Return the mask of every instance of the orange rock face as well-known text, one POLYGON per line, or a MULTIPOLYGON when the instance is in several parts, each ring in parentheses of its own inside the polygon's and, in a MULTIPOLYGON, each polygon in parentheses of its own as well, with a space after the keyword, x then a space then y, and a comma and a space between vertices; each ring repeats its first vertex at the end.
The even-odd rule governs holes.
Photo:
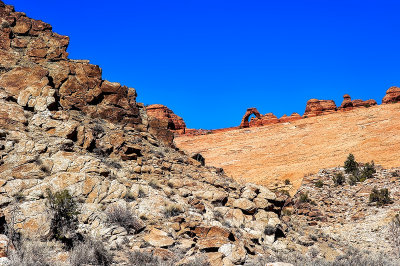
POLYGON ((386 92, 386 94, 382 101, 382 104, 386 104, 399 102, 400 100, 400 88, 398 87, 392 86, 394 87, 390 87, 386 92))
POLYGON ((359 161, 365 162, 373 160, 378 164, 388 168, 400 165, 400 124, 399 120, 400 104, 373 106, 369 108, 357 108, 350 112, 337 112, 327 115, 298 120, 288 124, 281 123, 264 127, 239 129, 198 136, 180 136, 175 139, 176 146, 190 153, 194 152, 201 153, 208 164, 218 167, 222 167, 227 174, 240 181, 273 186, 276 182, 280 183, 286 179, 290 179, 295 189, 299 186, 303 177, 309 173, 316 172, 325 167, 333 167, 342 165, 349 153, 353 153, 359 161))
POLYGON ((178 133, 183 134, 185 133, 186 125, 183 119, 175 114, 174 114, 172 110, 165 106, 160 104, 152 104, 154 105, 149 105, 146 109, 147 113, 149 117, 156 118, 162 121, 165 121, 168 129, 178 133))

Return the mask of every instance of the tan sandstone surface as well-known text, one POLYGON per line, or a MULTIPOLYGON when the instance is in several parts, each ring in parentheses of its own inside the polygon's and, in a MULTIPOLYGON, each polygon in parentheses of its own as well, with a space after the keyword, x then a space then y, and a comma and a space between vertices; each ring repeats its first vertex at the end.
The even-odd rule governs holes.
POLYGON ((348 112, 335 113, 323 116, 313 117, 287 123, 271 125, 261 127, 240 129, 212 134, 197 136, 180 136, 175 139, 176 146, 188 152, 202 153, 206 160, 206 164, 218 167, 222 167, 227 174, 240 181, 257 183, 273 187, 280 180, 288 179, 293 182, 294 188, 299 188, 302 178, 306 175, 317 172, 320 168, 342 165, 348 154, 352 153, 362 161, 372 161, 385 167, 394 167, 400 165, 400 124, 400 104, 391 104, 359 109, 348 112))

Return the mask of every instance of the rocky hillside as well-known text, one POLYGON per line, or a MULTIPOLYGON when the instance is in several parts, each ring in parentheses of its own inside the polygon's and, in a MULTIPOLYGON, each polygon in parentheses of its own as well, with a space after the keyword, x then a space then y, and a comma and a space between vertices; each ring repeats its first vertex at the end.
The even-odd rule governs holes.
MULTIPOLYGON (((50 25, 31 18, 0 1, 0 265, 247 265, 280 265, 272 262, 287 261, 290 256, 305 259, 292 261, 296 265, 310 265, 309 260, 319 257, 325 265, 343 265, 357 257, 350 255, 334 257, 345 253, 353 243, 329 236, 330 249, 309 252, 308 246, 317 247, 316 242, 325 243, 321 235, 307 237, 317 224, 306 217, 314 217, 286 193, 275 188, 276 193, 261 185, 238 183, 227 176, 222 168, 205 166, 202 155, 183 152, 174 146, 174 133, 169 130, 185 130, 185 123, 164 106, 151 106, 149 115, 142 103, 136 103, 136 90, 102 79, 101 69, 87 61, 68 59, 67 49, 69 38, 53 32, 50 25)), ((359 125, 365 128, 381 127, 387 122, 378 120, 378 125, 367 123, 359 125)), ((331 214, 321 206, 318 210, 328 222, 331 214)), ((294 184, 285 184, 282 188, 288 191, 294 184)), ((396 265, 395 261, 385 260, 385 265, 396 265)), ((308 127, 294 124, 300 130, 308 127)), ((393 111, 400 107, 392 104, 393 111)), ((370 262, 377 260, 365 256, 370 262)))
POLYGON ((173 135, 163 121, 148 117, 142 104, 136 102, 136 90, 102 79, 101 68, 82 60, 69 60, 66 51, 70 38, 53 32, 49 24, 28 18, 25 13, 14 11, 14 7, 0 3, 0 170, 0 239, 2 263, 14 265, 83 265, 143 265, 147 263, 173 263, 184 264, 197 263, 217 265, 241 264, 254 261, 258 254, 267 254, 285 234, 285 228, 279 218, 285 198, 279 197, 264 187, 250 184, 241 185, 230 179, 219 168, 207 167, 178 150, 172 144, 173 135), (267 225, 273 229, 265 233, 267 225), (23 264, 32 259, 32 264, 23 264))

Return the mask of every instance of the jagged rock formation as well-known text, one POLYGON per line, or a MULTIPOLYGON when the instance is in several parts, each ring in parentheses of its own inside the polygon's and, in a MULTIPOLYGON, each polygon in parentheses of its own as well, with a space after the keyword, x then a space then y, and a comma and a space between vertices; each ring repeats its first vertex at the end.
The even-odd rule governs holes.
POLYGON ((338 110, 343 111, 353 110, 354 108, 363 107, 370 107, 376 105, 377 105, 377 103, 376 101, 372 99, 364 101, 359 99, 353 100, 352 102, 350 95, 346 94, 342 97, 344 98, 342 103, 338 110))
POLYGON ((321 115, 329 114, 335 112, 337 109, 335 102, 332 100, 325 100, 311 99, 307 102, 305 112, 303 116, 304 117, 311 117, 321 115))
POLYGON ((166 128, 170 130, 179 134, 185 134, 186 125, 183 119, 175 114, 172 110, 165 106, 160 104, 154 104, 146 107, 147 115, 152 118, 156 118, 166 124, 166 128))
POLYGON ((394 87, 390 87, 386 92, 386 94, 382 101, 382 104, 396 103, 400 101, 400 88, 398 87, 392 86, 394 87))
MULTIPOLYGON (((50 238, 51 223, 46 202, 46 189, 54 191, 68 190, 78 202, 79 211, 77 232, 83 236, 97 237, 114 255, 114 264, 121 265, 128 263, 125 253, 134 250, 145 252, 162 259, 176 259, 184 263, 203 256, 213 265, 226 265, 251 263, 258 254, 267 254, 275 249, 284 249, 286 245, 283 238, 287 228, 279 219, 286 197, 278 197, 264 186, 250 184, 241 185, 228 178, 220 168, 202 166, 204 161, 198 161, 172 147, 173 134, 162 119, 150 118, 142 104, 136 102, 136 90, 103 80, 100 68, 83 60, 68 60, 66 49, 70 38, 53 33, 49 24, 31 19, 0 1, 0 46, 0 182, 0 233, 5 235, 5 227, 14 229, 25 241, 50 238), (113 206, 125 206, 137 218, 138 229, 133 231, 109 222, 105 211, 113 206)), ((50 259, 67 264, 70 254, 61 248, 53 251, 50 259)), ((176 129, 184 128, 184 122, 168 113, 176 129)), ((4 235, 0 235, 3 244, 11 240, 4 235)), ((0 254, 7 255, 2 248, 0 254)))
MULTIPOLYGON (((282 116, 283 117, 279 119, 272 113, 268 113, 264 115, 261 115, 256 108, 252 107, 254 108, 248 108, 245 114, 242 119, 240 126, 237 128, 257 127, 284 122, 288 122, 293 121, 300 119, 301 119, 301 116, 294 112, 291 116, 287 117, 286 115, 282 116), (256 117, 252 117, 249 122, 249 118, 252 114, 256 117)), ((219 132, 222 130, 215 130, 212 132, 219 132)), ((229 128, 229 130, 238 129, 236 128, 229 128)))

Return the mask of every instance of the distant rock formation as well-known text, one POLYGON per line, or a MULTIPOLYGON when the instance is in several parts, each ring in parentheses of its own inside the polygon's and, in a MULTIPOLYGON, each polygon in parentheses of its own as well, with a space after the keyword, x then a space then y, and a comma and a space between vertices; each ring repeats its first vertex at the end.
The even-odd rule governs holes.
POLYGON ((286 115, 286 114, 282 116, 282 117, 278 120, 282 123, 295 121, 301 119, 302 119, 301 115, 300 115, 297 113, 293 113, 289 116, 286 115))
POLYGON ((249 118, 253 113, 256 117, 257 118, 261 118, 261 115, 256 108, 252 107, 247 109, 245 115, 243 117, 239 127, 244 128, 249 127, 249 118))
POLYGON ((342 103, 340 107, 337 109, 340 111, 344 111, 353 110, 354 108, 363 107, 369 107, 374 105, 378 105, 376 101, 372 99, 364 101, 359 99, 353 100, 352 102, 350 95, 346 94, 342 97, 344 98, 342 103))
POLYGON ((307 103, 305 111, 303 117, 310 117, 327 114, 337 111, 336 103, 332 100, 326 100, 310 99, 307 103))
POLYGON ((384 97, 382 101, 382 104, 396 103, 400 101, 400 88, 395 86, 392 86, 394 87, 390 87, 386 92, 386 94, 384 97))
POLYGON ((156 118, 164 122, 166 126, 166 128, 172 131, 180 134, 184 134, 185 133, 186 125, 183 119, 175 114, 172 110, 165 106, 160 104, 152 104, 154 105, 150 105, 146 108, 147 114, 148 116, 152 118, 156 118))

